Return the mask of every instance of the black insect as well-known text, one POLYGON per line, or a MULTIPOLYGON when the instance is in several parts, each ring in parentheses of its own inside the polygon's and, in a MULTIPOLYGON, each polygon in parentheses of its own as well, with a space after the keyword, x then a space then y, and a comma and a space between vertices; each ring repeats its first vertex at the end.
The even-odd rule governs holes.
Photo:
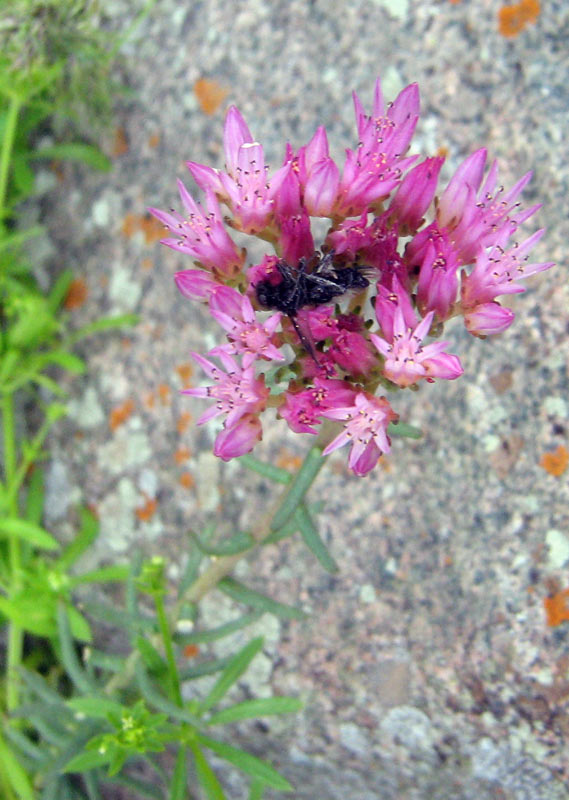
POLYGON ((370 282, 364 273, 365 267, 355 264, 348 266, 336 266, 333 261, 334 253, 330 252, 321 257, 316 253, 311 259, 301 258, 295 268, 283 259, 279 260, 276 266, 280 276, 278 283, 274 284, 268 279, 259 282, 256 286, 257 299, 262 306, 280 311, 289 317, 302 344, 318 364, 314 348, 309 338, 300 328, 296 319, 299 311, 305 307, 323 305, 351 290, 361 291, 369 286, 370 282))

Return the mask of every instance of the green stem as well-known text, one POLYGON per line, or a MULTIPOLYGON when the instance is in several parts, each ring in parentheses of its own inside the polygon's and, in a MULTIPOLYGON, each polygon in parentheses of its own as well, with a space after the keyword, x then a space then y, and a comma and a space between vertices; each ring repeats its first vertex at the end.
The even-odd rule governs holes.
POLYGON ((171 698, 179 707, 183 707, 178 671, 176 665, 171 633, 169 624, 164 605, 162 594, 155 593, 154 598, 155 604, 160 631, 164 646, 170 683, 171 698))
MULTIPOLYGON (((173 622, 177 621, 182 605, 196 603, 230 573, 238 562, 274 534, 274 520, 276 513, 287 521, 299 506, 326 459, 321 453, 337 432, 336 424, 327 421, 323 425, 314 445, 309 451, 299 471, 286 487, 283 494, 272 507, 257 523, 250 532, 255 543, 250 549, 234 555, 219 557, 212 557, 208 568, 194 582, 172 607, 170 617, 173 622)), ((172 692, 176 702, 181 703, 178 672, 176 668, 169 625, 162 599, 159 597, 160 609, 157 602, 158 619, 164 643, 172 692)), ((109 695, 128 684, 134 673, 140 655, 137 650, 133 650, 127 659, 123 671, 113 676, 105 688, 105 693, 109 695)))
MULTIPOLYGON (((11 494, 11 490, 15 480, 16 464, 15 431, 14 419, 13 396, 10 392, 2 396, 2 410, 4 457, 4 467, 5 485, 10 498, 8 506, 8 514, 14 518, 18 515, 17 494, 11 494)), ((8 711, 13 711, 19 705, 19 682, 18 671, 21 663, 23 640, 23 630, 12 621, 9 625, 7 664, 6 676, 7 680, 6 701, 8 711)), ((21 585, 21 560, 20 539, 15 535, 11 535, 9 541, 10 585, 10 595, 11 599, 19 590, 21 585)))
MULTIPOLYGON (((297 474, 285 489, 283 494, 270 511, 261 518, 250 533, 257 544, 252 547, 260 545, 275 531, 284 526, 301 503, 326 460, 322 455, 322 451, 331 440, 336 432, 336 426, 331 422, 324 422, 315 443, 308 452, 297 474)), ((228 575, 243 556, 251 552, 250 550, 234 555, 212 559, 208 569, 198 577, 179 600, 177 610, 183 603, 196 603, 209 591, 217 585, 221 579, 228 575)))
POLYGON ((22 456, 20 464, 14 473, 12 482, 7 488, 7 498, 10 503, 14 502, 31 465, 37 458, 40 452, 44 442, 51 428, 56 420, 46 419, 22 456))
POLYGON ((4 228, 5 205, 8 185, 11 158, 15 136, 18 118, 21 106, 21 101, 19 97, 12 95, 8 109, 0 158, 0 228, 4 228))

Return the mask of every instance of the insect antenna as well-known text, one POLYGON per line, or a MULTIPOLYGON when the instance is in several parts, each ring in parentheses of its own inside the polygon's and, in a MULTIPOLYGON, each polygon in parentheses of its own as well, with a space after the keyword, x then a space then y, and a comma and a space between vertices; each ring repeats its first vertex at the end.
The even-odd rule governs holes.
POLYGON ((313 344, 300 327, 295 317, 296 316, 288 316, 297 334, 302 345, 314 361, 317 367, 320 369, 321 365, 317 358, 316 351, 313 344))

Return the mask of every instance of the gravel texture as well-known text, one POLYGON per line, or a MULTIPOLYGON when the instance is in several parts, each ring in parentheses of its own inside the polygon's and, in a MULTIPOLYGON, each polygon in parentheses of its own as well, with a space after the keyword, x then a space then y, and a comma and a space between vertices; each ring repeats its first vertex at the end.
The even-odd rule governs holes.
MULTIPOLYGON (((408 0, 179 2, 160 0, 126 47, 126 80, 134 92, 116 111, 129 148, 114 158, 114 172, 101 176, 65 166, 65 180, 43 195, 52 246, 44 248, 46 270, 70 264, 89 287, 88 301, 74 313, 78 325, 107 312, 137 311, 142 321, 133 331, 95 338, 82 350, 89 366, 87 378, 70 382, 71 412, 51 439, 53 458, 48 475, 48 520, 62 538, 70 537, 79 500, 96 506, 103 526, 91 560, 129 559, 135 547, 170 555, 174 578, 188 545, 185 530, 211 520, 223 530, 250 523, 269 500, 269 486, 236 464, 222 464, 212 457, 210 428, 183 427, 184 413, 201 414, 203 403, 180 395, 190 350, 206 351, 219 334, 207 314, 176 294, 171 274, 190 263, 128 228, 151 205, 166 208, 177 203, 175 177, 185 177, 184 159, 221 166, 223 109, 232 102, 241 109, 273 166, 281 162, 285 140, 302 145, 324 123, 336 154, 354 141, 351 89, 369 105, 376 76, 381 74, 388 99, 413 80, 420 83, 423 110, 412 150, 432 156, 440 146, 447 149, 446 178, 466 154, 483 145, 500 161, 505 186, 531 167, 535 175, 523 199, 545 204, 536 224, 549 228, 534 260, 557 260, 557 268, 529 281, 529 292, 515 298, 516 322, 504 335, 479 342, 451 325, 448 334, 465 367, 465 377, 400 394, 396 410, 426 432, 421 442, 395 441, 392 454, 365 480, 349 475, 343 451, 317 480, 312 497, 326 500, 319 527, 342 571, 333 577, 325 573, 296 538, 268 550, 252 565, 240 565, 239 576, 254 587, 311 612, 306 622, 260 621, 266 636, 265 659, 244 676, 236 696, 289 692, 305 698, 305 712, 286 720, 239 727, 235 738, 272 761, 296 786, 296 798, 373 800, 562 800, 569 793, 569 623, 548 628, 542 602, 553 580, 569 586, 569 473, 555 478, 539 465, 542 454, 569 445, 567 240, 569 64, 569 7, 565 0, 545 1, 538 21, 509 40, 498 33, 497 1, 408 0), (229 90, 221 109, 209 116, 201 110, 192 86, 204 76, 229 90), (131 414, 112 432, 110 413, 131 400, 131 414)), ((293 463, 309 443, 275 420, 255 454, 280 463, 293 463)), ((123 28, 139 6, 132 0, 103 3, 112 27, 123 28)), ((218 624, 238 611, 213 593, 203 608, 206 622, 218 624)), ((242 777, 227 772, 228 798, 247 797, 242 777)))

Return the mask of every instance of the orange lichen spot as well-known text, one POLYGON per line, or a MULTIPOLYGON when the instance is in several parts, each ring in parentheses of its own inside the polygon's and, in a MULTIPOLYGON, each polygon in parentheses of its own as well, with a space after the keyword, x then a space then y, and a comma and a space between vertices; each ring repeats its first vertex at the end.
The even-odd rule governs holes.
POLYGON ((141 261, 141 266, 144 270, 148 271, 152 269, 154 266, 154 262, 149 258, 143 258, 141 261))
POLYGON ((122 127, 116 127, 114 134, 114 138, 112 148, 112 156, 117 157, 123 155, 129 150, 128 140, 125 129, 122 127))
POLYGON ((148 142, 149 147, 155 149, 153 148, 159 147, 158 146, 160 142, 160 136, 158 133, 154 133, 149 137, 148 142))
POLYGON ((528 24, 533 24, 537 19, 541 10, 539 0, 521 0, 517 4, 504 6, 498 11, 499 34, 507 38, 511 38, 516 36, 524 30, 528 24))
POLYGON ((136 233, 140 231, 143 233, 146 244, 151 244, 164 238, 165 232, 164 225, 150 214, 138 215, 133 213, 129 213, 124 217, 121 230, 122 234, 128 238, 132 237, 136 233))
POLYGON ((178 419, 177 424, 177 430, 180 435, 187 431, 192 421, 192 415, 188 412, 183 412, 178 419))
POLYGON ((302 464, 302 458, 292 454, 288 451, 284 451, 276 458, 276 466, 293 472, 297 472, 302 464))
POLYGON ((154 515, 156 511, 157 505, 157 501, 153 498, 151 498, 145 495, 145 503, 141 506, 135 509, 135 513, 138 519, 145 522, 150 520, 154 515))
POLYGON ((547 622, 547 626, 554 627, 559 625, 565 621, 569 621, 569 606, 567 602, 569 597, 569 588, 559 591, 554 594, 544 598, 543 602, 546 614, 547 622))
POLYGON ((194 92, 202 111, 208 115, 214 114, 228 94, 228 90, 223 87, 216 81, 205 78, 200 78, 194 84, 194 92))
POLYGON ((187 644, 183 649, 183 653, 186 658, 192 658, 196 657, 199 653, 199 647, 194 644, 187 644))
POLYGON ((109 419, 109 424, 111 431, 114 431, 128 419, 132 414, 134 410, 134 403, 132 399, 128 399, 122 404, 116 407, 111 411, 109 419))
POLYGON ((184 472, 180 475, 179 482, 182 487, 186 489, 192 489, 195 485, 195 480, 192 474, 188 472, 184 472))
POLYGON ((74 310, 79 308, 84 304, 88 294, 87 284, 83 278, 77 278, 72 280, 63 303, 64 308, 67 310, 74 310))
POLYGON ((176 450, 174 454, 174 458, 175 462, 179 465, 183 464, 184 462, 188 460, 191 454, 189 449, 185 446, 181 446, 176 450))
POLYGON ((159 222, 156 218, 149 214, 145 214, 141 219, 140 228, 144 234, 146 244, 151 244, 158 241, 164 237, 164 228, 163 223, 159 222))
POLYGON ((559 445, 555 451, 544 453, 539 463, 548 473, 556 477, 560 477, 566 470, 569 464, 569 451, 563 445, 559 445))
POLYGON ((121 230, 123 235, 129 238, 139 229, 139 219, 136 215, 132 213, 128 213, 124 218, 121 230))
POLYGON ((152 392, 147 392, 143 397, 143 404, 146 408, 150 410, 154 408, 156 401, 155 394, 152 392))
POLYGON ((159 398, 162 404, 166 406, 170 404, 171 396, 171 391, 170 387, 166 384, 159 384, 157 388, 159 398))
POLYGON ((177 366, 176 371, 179 376, 181 381, 184 388, 191 386, 191 378, 193 374, 193 366, 189 363, 185 363, 177 366))

